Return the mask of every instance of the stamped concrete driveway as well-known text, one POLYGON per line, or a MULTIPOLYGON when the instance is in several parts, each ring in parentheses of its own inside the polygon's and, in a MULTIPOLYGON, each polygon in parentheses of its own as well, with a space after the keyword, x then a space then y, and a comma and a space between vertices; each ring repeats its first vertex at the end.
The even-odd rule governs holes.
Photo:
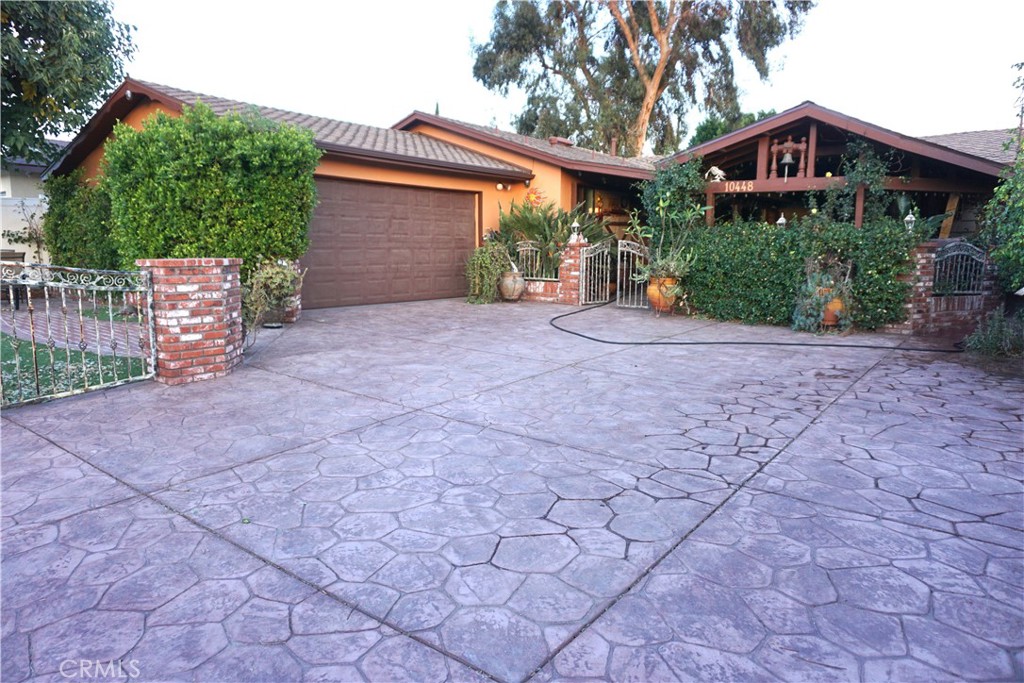
MULTIPOLYGON (((894 350, 724 345, 604 345, 554 330, 547 319, 570 309, 540 305, 473 306, 443 301, 307 312, 302 322, 276 335, 265 332, 242 368, 226 379, 173 389, 149 382, 3 413, 2 680, 79 680, 117 672, 141 680, 249 681, 630 680, 1021 680, 1024 676, 1024 381, 1018 365, 982 367, 966 356, 894 350)), ((620 341, 824 341, 782 330, 667 317, 605 307, 562 320, 571 329, 620 341)), ((891 347, 909 340, 860 334, 840 341, 891 347)))

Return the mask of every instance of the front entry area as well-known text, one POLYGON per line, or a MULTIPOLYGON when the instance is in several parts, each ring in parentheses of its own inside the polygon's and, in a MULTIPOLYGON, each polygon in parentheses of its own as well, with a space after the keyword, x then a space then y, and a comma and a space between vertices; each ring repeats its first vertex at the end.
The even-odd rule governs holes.
POLYGON ((464 266, 476 243, 476 195, 471 192, 393 185, 317 177, 318 203, 309 229, 310 246, 301 263, 307 270, 302 289, 303 309, 460 297, 466 294, 464 266))

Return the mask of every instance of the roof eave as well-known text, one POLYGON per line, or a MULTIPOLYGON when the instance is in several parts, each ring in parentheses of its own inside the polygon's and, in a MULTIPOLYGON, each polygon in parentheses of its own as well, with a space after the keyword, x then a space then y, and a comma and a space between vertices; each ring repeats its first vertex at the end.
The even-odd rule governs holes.
POLYGON ((105 139, 113 129, 117 121, 137 106, 136 96, 140 96, 149 100, 158 102, 172 109, 181 110, 185 103, 128 77, 108 98, 86 125, 64 149, 61 155, 44 170, 41 176, 44 180, 54 174, 64 174, 78 166, 99 142, 105 139))
POLYGON ((488 134, 475 128, 462 125, 454 121, 422 112, 415 111, 392 126, 393 129, 406 130, 418 124, 433 125, 497 147, 506 150, 542 160, 565 169, 631 178, 640 180, 653 178, 653 172, 642 169, 600 163, 580 162, 555 155, 534 147, 488 134))
POLYGON ((349 159, 372 162, 407 168, 426 169, 467 176, 491 179, 516 180, 532 179, 535 175, 527 169, 512 169, 484 168, 472 165, 409 156, 400 154, 368 150, 359 148, 317 141, 316 146, 329 154, 349 159))
POLYGON ((775 129, 787 126, 803 118, 809 117, 880 143, 992 176, 999 176, 1006 165, 971 155, 917 138, 910 137, 826 108, 807 100, 799 105, 774 116, 754 123, 710 141, 677 153, 660 162, 659 166, 673 161, 681 163, 698 156, 706 156, 744 140, 771 133, 775 129))

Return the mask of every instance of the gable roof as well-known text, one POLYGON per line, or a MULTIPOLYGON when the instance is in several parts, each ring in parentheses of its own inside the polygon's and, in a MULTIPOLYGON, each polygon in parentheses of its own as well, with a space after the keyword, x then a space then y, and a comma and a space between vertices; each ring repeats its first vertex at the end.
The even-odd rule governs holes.
POLYGON ((1004 163, 921 138, 910 137, 860 120, 826 108, 808 100, 797 106, 717 138, 672 155, 664 163, 670 161, 683 162, 695 156, 705 156, 740 143, 766 135, 771 135, 803 119, 813 119, 884 145, 993 176, 998 176, 1004 167, 1004 163))
POLYGON ((619 157, 575 146, 562 138, 541 139, 439 116, 415 111, 394 125, 394 129, 408 130, 420 124, 432 125, 451 132, 510 151, 543 160, 566 169, 639 179, 653 178, 656 161, 662 157, 619 157))
POLYGON ((986 130, 944 134, 940 135, 924 136, 920 139, 968 154, 1008 165, 1012 164, 1015 160, 1015 153, 1012 143, 1008 145, 1016 134, 1016 130, 1006 129, 986 130))
POLYGON ((78 166, 85 157, 110 134, 115 123, 137 105, 139 97, 160 103, 175 111, 181 111, 182 107, 201 101, 219 115, 235 112, 253 111, 272 121, 289 124, 312 131, 316 146, 328 153, 361 160, 495 178, 514 179, 532 178, 532 172, 520 166, 444 141, 403 131, 358 124, 247 103, 134 79, 127 79, 109 99, 69 146, 62 157, 47 170, 47 174, 67 172, 78 166))

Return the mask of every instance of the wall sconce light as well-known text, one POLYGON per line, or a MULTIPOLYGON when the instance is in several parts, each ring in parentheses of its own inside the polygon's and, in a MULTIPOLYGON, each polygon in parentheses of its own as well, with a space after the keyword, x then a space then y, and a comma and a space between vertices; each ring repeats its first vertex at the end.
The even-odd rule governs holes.
POLYGON ((784 214, 780 216, 780 217, 776 222, 776 223, 780 228, 784 228, 786 226, 787 222, 785 218, 784 214))
POLYGON ((531 183, 531 179, 527 178, 524 182, 525 187, 528 188, 530 187, 531 183))
POLYGON ((909 210, 908 213, 904 220, 905 225, 908 231, 912 231, 916 223, 916 217, 909 210))
POLYGON ((503 191, 506 189, 504 184, 500 182, 496 184, 496 189, 499 191, 503 191))

